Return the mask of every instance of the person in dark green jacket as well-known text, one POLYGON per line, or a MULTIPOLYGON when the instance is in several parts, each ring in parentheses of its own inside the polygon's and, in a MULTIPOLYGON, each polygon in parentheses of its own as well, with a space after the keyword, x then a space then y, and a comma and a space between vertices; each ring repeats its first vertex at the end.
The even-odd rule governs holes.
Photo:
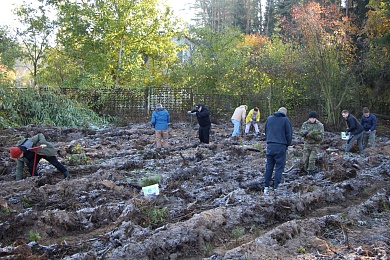
POLYGON ((37 170, 37 166, 39 162, 42 158, 46 160, 60 171, 63 175, 65 179, 71 178, 67 169, 63 164, 59 162, 56 156, 56 152, 54 147, 52 143, 48 142, 43 134, 40 133, 28 139, 23 139, 18 142, 16 146, 10 148, 10 154, 12 158, 16 159, 17 163, 16 170, 16 180, 23 180, 23 170, 25 163, 28 167, 31 176, 38 176, 37 170))
POLYGON ((321 141, 323 140, 324 134, 324 127, 322 123, 317 119, 317 113, 313 111, 309 113, 309 119, 303 123, 300 133, 304 138, 303 159, 304 169, 308 175, 313 175, 315 172, 315 163, 317 159, 319 151, 321 141))

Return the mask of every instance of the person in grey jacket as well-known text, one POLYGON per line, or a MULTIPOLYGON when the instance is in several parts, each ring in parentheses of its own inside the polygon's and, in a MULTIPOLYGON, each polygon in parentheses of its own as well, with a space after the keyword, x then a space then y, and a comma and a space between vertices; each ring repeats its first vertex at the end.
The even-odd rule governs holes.
POLYGON ((155 129, 156 139, 156 148, 159 149, 162 147, 169 149, 168 138, 168 125, 170 122, 170 116, 167 110, 163 108, 162 104, 157 104, 155 110, 152 114, 151 124, 154 129, 155 129))
POLYGON ((16 170, 16 180, 22 180, 24 176, 23 175, 23 169, 25 164, 27 165, 31 176, 38 176, 37 167, 39 161, 43 158, 59 170, 63 175, 65 179, 71 178, 67 169, 63 164, 59 162, 56 156, 56 151, 52 143, 48 142, 43 134, 40 133, 28 139, 25 138, 19 141, 16 146, 10 148, 10 154, 12 158, 16 159, 17 163, 16 170))

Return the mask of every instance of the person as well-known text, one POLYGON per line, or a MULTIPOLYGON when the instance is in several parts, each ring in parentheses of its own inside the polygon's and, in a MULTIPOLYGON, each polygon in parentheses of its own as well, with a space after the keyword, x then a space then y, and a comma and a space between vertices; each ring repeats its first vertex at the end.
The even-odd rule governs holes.
POLYGON ((322 123, 317 119, 317 112, 313 111, 309 113, 309 119, 303 123, 301 128, 300 133, 304 138, 303 158, 304 168, 308 175, 313 175, 315 172, 315 163, 318 155, 320 144, 323 139, 324 135, 324 127, 322 123))
POLYGON ((292 142, 292 128, 290 120, 287 117, 287 110, 285 107, 281 107, 274 115, 268 117, 265 124, 265 131, 267 147, 266 150, 266 165, 264 185, 264 195, 271 195, 274 189, 277 189, 282 180, 282 174, 283 174, 286 161, 286 154, 288 146, 290 146, 292 142), (273 187, 270 187, 270 183, 272 175, 275 167, 274 180, 273 187))
POLYGON ((369 109, 365 106, 363 109, 363 115, 361 118, 360 123, 363 127, 364 128, 363 141, 363 148, 374 147, 375 147, 376 125, 377 127, 377 118, 374 114, 370 113, 369 109))
POLYGON ((202 104, 197 104, 194 110, 186 112, 190 115, 193 114, 197 115, 196 116, 199 124, 199 129, 198 131, 199 135, 199 139, 201 143, 209 144, 209 139, 211 128, 211 123, 209 110, 202 104))
POLYGON ((153 111, 151 120, 151 124, 154 129, 155 129, 156 143, 156 148, 159 149, 162 147, 166 149, 169 149, 168 138, 168 125, 170 122, 170 116, 167 110, 163 108, 162 104, 158 103, 156 107, 155 111, 153 111))
POLYGON ((249 132, 251 125, 253 125, 255 130, 255 134, 259 134, 259 129, 258 125, 260 121, 260 112, 258 108, 256 107, 252 109, 251 109, 246 117, 246 123, 245 134, 246 136, 249 132))
POLYGON ((240 106, 236 108, 231 118, 231 120, 234 126, 232 137, 235 137, 240 135, 240 128, 241 124, 245 124, 246 116, 246 110, 248 109, 247 105, 240 105, 240 106))
POLYGON ((350 151, 354 142, 357 141, 358 145, 359 152, 363 151, 364 147, 363 149, 362 138, 364 129, 363 127, 355 117, 351 114, 350 114, 348 110, 343 110, 342 113, 343 118, 347 121, 346 122, 347 127, 346 132, 350 134, 350 138, 348 139, 345 151, 348 152, 350 151))
POLYGON ((43 134, 40 133, 28 139, 23 139, 17 143, 17 146, 11 147, 10 150, 10 156, 15 159, 17 163, 16 168, 16 180, 22 180, 24 176, 23 175, 23 169, 25 164, 28 166, 29 172, 31 176, 39 176, 37 172, 37 166, 40 160, 43 158, 59 170, 63 175, 65 179, 69 179, 70 175, 67 169, 64 165, 59 162, 56 156, 56 151, 52 143, 48 142, 43 134))

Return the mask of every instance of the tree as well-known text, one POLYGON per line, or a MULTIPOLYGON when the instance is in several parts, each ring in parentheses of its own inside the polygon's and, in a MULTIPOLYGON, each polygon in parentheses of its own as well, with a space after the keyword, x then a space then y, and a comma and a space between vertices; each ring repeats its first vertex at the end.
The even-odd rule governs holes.
POLYGON ((55 3, 59 16, 59 23, 58 42, 63 46, 64 52, 78 68, 81 81, 77 83, 88 87, 95 86, 123 86, 127 84, 134 86, 144 86, 149 83, 151 78, 155 79, 165 76, 164 71, 169 70, 169 65, 175 58, 179 48, 172 39, 180 33, 177 20, 172 19, 172 12, 168 7, 161 9, 157 4, 157 0, 111 0, 107 1, 97 0, 88 0, 80 1, 62 0, 55 3))
POLYGON ((16 40, 11 36, 10 35, 8 28, 4 27, 0 27, 0 64, 5 66, 8 70, 13 69, 16 59, 20 57, 20 46, 16 40))
POLYGON ((322 7, 318 3, 312 2, 304 6, 294 6, 292 14, 293 22, 284 29, 291 34, 291 39, 296 42, 301 46, 301 64, 304 64, 305 77, 308 93, 319 101, 323 105, 328 118, 324 121, 334 126, 338 124, 340 108, 354 85, 354 74, 350 65, 354 63, 354 47, 350 35, 354 28, 348 20, 343 18, 337 5, 330 5, 326 7, 322 7))
POLYGON ((55 28, 55 22, 53 21, 47 16, 45 6, 41 4, 38 8, 34 8, 29 4, 25 4, 16 9, 16 15, 18 16, 19 22, 25 27, 22 29, 17 29, 17 34, 19 38, 23 44, 22 56, 26 62, 30 62, 33 67, 32 73, 34 80, 34 86, 38 85, 36 79, 37 75, 39 66, 42 60, 44 60, 45 52, 50 44, 50 38, 55 28))

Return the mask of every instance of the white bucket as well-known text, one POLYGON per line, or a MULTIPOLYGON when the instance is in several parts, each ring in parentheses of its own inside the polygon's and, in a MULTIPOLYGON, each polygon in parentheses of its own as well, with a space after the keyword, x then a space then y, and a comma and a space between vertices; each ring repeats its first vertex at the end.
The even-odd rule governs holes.
POLYGON ((341 132, 341 139, 346 140, 350 139, 349 138, 349 132, 347 135, 346 132, 341 132))
POLYGON ((159 188, 158 184, 154 184, 149 186, 143 187, 142 186, 142 190, 144 194, 144 196, 149 197, 151 197, 159 195, 159 188))

